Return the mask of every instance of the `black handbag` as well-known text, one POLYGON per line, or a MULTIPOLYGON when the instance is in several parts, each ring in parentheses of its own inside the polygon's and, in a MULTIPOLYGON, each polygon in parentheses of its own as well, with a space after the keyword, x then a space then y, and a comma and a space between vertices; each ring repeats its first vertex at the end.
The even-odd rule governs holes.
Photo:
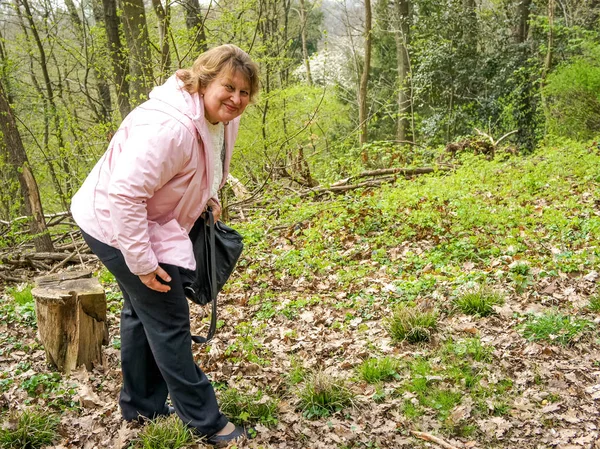
POLYGON ((212 301, 212 308, 211 321, 207 337, 192 336, 192 340, 197 343, 204 343, 210 341, 214 335, 216 329, 217 313, 217 295, 230 276, 243 250, 243 238, 238 232, 220 222, 215 223, 211 208, 209 207, 204 215, 198 218, 190 232, 189 236, 193 244, 193 248, 196 261, 196 271, 181 269, 181 275, 184 291, 187 298, 195 303, 203 306, 212 301))

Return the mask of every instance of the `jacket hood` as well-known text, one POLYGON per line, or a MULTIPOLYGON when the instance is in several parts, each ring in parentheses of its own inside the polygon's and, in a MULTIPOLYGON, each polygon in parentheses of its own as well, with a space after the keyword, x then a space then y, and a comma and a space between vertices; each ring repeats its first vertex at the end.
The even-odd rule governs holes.
POLYGON ((204 109, 198 94, 191 94, 183 88, 183 82, 174 74, 163 84, 154 88, 150 93, 149 97, 166 103, 175 108, 187 116, 198 126, 199 122, 203 121, 204 109))

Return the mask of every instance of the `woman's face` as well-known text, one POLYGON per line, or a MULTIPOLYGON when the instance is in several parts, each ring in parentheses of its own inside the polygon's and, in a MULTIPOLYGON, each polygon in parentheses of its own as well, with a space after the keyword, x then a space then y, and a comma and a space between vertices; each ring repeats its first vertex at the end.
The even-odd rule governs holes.
POLYGON ((249 102, 250 96, 250 84, 244 76, 238 71, 231 71, 220 74, 207 86, 199 91, 204 97, 205 118, 211 123, 223 122, 226 123, 240 116, 244 111, 249 102))

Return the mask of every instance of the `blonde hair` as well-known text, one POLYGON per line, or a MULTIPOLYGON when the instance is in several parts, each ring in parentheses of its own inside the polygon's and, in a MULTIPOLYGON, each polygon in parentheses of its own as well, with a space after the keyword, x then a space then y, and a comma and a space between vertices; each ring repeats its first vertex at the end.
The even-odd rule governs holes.
POLYGON ((195 61, 191 69, 181 69, 177 71, 177 77, 184 83, 184 87, 188 92, 193 93, 199 92, 202 88, 206 87, 216 78, 222 73, 233 73, 237 71, 245 77, 250 85, 250 102, 254 102, 259 90, 259 86, 258 65, 252 61, 249 55, 238 47, 231 44, 225 44, 211 49, 201 54, 195 61))

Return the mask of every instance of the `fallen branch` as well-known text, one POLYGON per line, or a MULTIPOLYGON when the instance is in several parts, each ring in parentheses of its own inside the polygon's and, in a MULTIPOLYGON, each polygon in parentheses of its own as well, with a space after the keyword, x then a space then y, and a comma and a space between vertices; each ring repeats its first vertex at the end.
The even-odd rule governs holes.
POLYGON ((74 256, 78 254, 77 248, 75 251, 74 251, 63 260, 52 268, 49 272, 48 274, 51 274, 55 272, 73 258, 74 258, 74 256))
POLYGON ((412 431, 411 430, 411 434, 416 437, 426 441, 432 442, 446 449, 459 449, 455 446, 435 436, 424 432, 412 431))
POLYGON ((436 167, 420 167, 418 168, 394 168, 380 169, 363 172, 359 174, 336 182, 330 186, 333 187, 344 185, 355 179, 369 177, 381 176, 393 174, 400 174, 406 177, 431 173, 437 171, 445 171, 449 170, 448 168, 436 167))
POLYGON ((358 184, 352 185, 346 185, 334 186, 327 188, 312 189, 301 194, 300 193, 300 197, 305 197, 314 194, 318 195, 323 193, 330 192, 343 192, 360 188, 371 187, 377 187, 383 184, 388 182, 392 182, 396 180, 396 176, 391 176, 382 179, 376 180, 366 181, 358 184))

